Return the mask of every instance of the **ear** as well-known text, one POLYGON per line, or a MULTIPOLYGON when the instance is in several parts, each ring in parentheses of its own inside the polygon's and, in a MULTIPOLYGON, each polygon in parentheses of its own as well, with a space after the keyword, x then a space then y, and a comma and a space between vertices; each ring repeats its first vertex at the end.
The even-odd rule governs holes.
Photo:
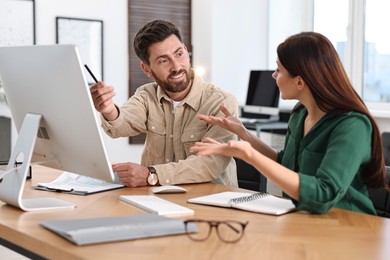
POLYGON ((301 76, 297 76, 296 79, 296 81, 297 89, 301 91, 302 90, 306 87, 305 81, 303 80, 301 76))
POLYGON ((191 58, 190 55, 190 53, 189 53, 187 48, 185 44, 183 43, 182 42, 183 47, 186 52, 189 59, 191 58))
POLYGON ((153 74, 151 72, 150 66, 141 61, 140 65, 141 67, 141 68, 146 75, 147 76, 150 78, 153 78, 153 74))

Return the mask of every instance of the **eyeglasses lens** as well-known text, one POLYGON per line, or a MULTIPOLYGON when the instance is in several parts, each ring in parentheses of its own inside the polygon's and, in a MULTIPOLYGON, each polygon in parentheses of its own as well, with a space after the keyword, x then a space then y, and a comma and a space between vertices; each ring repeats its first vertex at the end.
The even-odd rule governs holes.
POLYGON ((223 223, 219 223, 217 230, 218 234, 223 241, 228 242, 235 242, 239 240, 242 237, 243 233, 243 227, 241 223, 233 222, 221 222, 223 223))
POLYGON ((210 234, 211 230, 211 227, 208 222, 198 221, 200 222, 195 222, 197 226, 198 231, 193 233, 188 233, 189 236, 194 240, 202 241, 203 240, 207 239, 210 234))

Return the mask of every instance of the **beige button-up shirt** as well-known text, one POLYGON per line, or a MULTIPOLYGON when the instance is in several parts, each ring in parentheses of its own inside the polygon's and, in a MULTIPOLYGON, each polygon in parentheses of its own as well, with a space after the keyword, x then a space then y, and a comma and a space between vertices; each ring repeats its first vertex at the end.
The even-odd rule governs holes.
POLYGON ((223 103, 233 114, 237 115, 238 107, 235 97, 209 83, 205 83, 201 77, 193 73, 194 77, 190 92, 185 99, 181 101, 175 109, 171 100, 157 83, 149 83, 138 88, 136 92, 119 110, 119 117, 113 121, 106 121, 102 116, 102 125, 107 134, 113 138, 135 136, 142 133, 146 133, 146 139, 141 164, 147 166, 153 166, 156 170, 161 185, 169 185, 189 183, 214 182, 238 187, 235 162, 233 158, 217 155, 199 157, 189 151, 191 147, 196 141, 202 141, 207 137, 211 137, 221 142, 236 139, 236 135, 218 126, 210 125, 196 117, 197 114, 224 116, 218 107, 223 103))

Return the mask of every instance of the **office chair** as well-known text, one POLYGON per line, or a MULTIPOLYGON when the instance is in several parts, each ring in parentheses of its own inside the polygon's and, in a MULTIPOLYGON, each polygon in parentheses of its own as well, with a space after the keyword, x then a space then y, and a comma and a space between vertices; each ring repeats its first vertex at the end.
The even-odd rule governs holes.
MULTIPOLYGON (((381 216, 390 218, 390 193, 386 190, 382 188, 381 189, 373 190, 369 190, 369 196, 370 198, 373 202, 374 206, 377 211, 378 216, 381 216)), ((383 132, 381 138, 382 136, 382 145, 385 162, 385 165, 390 165, 390 132, 383 132)), ((388 182, 390 186, 390 166, 386 166, 387 176, 388 182)))
POLYGON ((234 158, 236 162, 237 167, 237 171, 238 185, 240 188, 247 189, 259 192, 266 192, 267 186, 267 179, 260 173, 251 165, 240 159, 236 158, 234 158))
POLYGON ((385 165, 389 165, 390 167, 390 132, 383 132, 382 135, 382 145, 385 162, 385 165))
MULTIPOLYGON (((389 192, 383 188, 379 188, 381 189, 376 189, 374 190, 370 189, 369 192, 369 196, 372 201, 377 212, 377 215, 380 216, 390 218, 390 192, 389 192)), ((390 185, 390 166, 386 166, 388 184, 390 185)))

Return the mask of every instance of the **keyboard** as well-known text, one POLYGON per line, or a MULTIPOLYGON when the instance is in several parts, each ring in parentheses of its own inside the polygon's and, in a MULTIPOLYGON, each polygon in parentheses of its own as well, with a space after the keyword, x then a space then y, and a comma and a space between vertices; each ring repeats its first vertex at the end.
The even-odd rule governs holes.
POLYGON ((178 216, 195 215, 193 210, 180 205, 161 198, 154 195, 120 195, 119 199, 130 204, 148 212, 160 215, 169 217, 170 216, 178 216))

